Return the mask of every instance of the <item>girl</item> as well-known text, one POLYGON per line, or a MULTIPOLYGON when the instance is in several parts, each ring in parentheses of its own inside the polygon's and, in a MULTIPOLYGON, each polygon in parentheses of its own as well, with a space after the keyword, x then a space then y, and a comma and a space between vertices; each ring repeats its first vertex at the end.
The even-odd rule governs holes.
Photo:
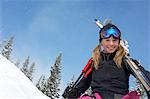
POLYGON ((105 25, 100 31, 99 34, 100 40, 99 38, 99 43, 93 51, 92 56, 92 64, 91 64, 93 68, 92 72, 86 77, 83 77, 74 89, 70 93, 68 97, 71 99, 76 99, 81 95, 91 86, 92 92, 94 94, 98 95, 99 97, 99 99, 120 99, 125 96, 129 92, 128 87, 129 89, 129 77, 132 73, 128 67, 126 62, 122 60, 124 60, 124 56, 127 54, 123 47, 120 44, 121 37, 121 33, 119 29, 114 25, 109 23, 110 24, 105 25))

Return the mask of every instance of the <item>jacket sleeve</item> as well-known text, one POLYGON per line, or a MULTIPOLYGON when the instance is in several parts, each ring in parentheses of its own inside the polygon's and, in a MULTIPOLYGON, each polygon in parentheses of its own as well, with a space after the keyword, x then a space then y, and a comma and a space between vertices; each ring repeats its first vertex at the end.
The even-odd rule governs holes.
POLYGON ((92 77, 92 72, 86 77, 88 78, 83 77, 79 82, 76 87, 77 88, 80 95, 84 93, 89 87, 91 83, 92 77))

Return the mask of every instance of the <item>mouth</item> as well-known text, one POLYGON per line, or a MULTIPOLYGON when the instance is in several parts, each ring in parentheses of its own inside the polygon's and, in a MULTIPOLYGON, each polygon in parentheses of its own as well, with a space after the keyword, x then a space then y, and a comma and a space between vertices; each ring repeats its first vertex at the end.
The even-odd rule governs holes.
POLYGON ((116 49, 114 48, 116 47, 107 47, 107 49, 112 50, 116 49))

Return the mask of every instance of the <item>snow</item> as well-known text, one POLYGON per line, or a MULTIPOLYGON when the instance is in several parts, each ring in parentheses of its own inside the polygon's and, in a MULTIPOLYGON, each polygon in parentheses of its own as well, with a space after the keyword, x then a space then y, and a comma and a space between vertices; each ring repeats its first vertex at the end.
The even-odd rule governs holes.
POLYGON ((0 54, 0 99, 51 99, 45 95, 37 89, 33 83, 20 71, 16 66, 5 58, 0 54))

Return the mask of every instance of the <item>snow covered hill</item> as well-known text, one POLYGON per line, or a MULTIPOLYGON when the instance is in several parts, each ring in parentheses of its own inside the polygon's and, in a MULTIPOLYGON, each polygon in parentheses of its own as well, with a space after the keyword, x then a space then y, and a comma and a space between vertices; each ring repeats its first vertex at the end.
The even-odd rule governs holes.
POLYGON ((51 99, 49 98, 37 89, 34 85, 20 70, 12 63, 5 58, 0 54, 0 99, 51 99))

